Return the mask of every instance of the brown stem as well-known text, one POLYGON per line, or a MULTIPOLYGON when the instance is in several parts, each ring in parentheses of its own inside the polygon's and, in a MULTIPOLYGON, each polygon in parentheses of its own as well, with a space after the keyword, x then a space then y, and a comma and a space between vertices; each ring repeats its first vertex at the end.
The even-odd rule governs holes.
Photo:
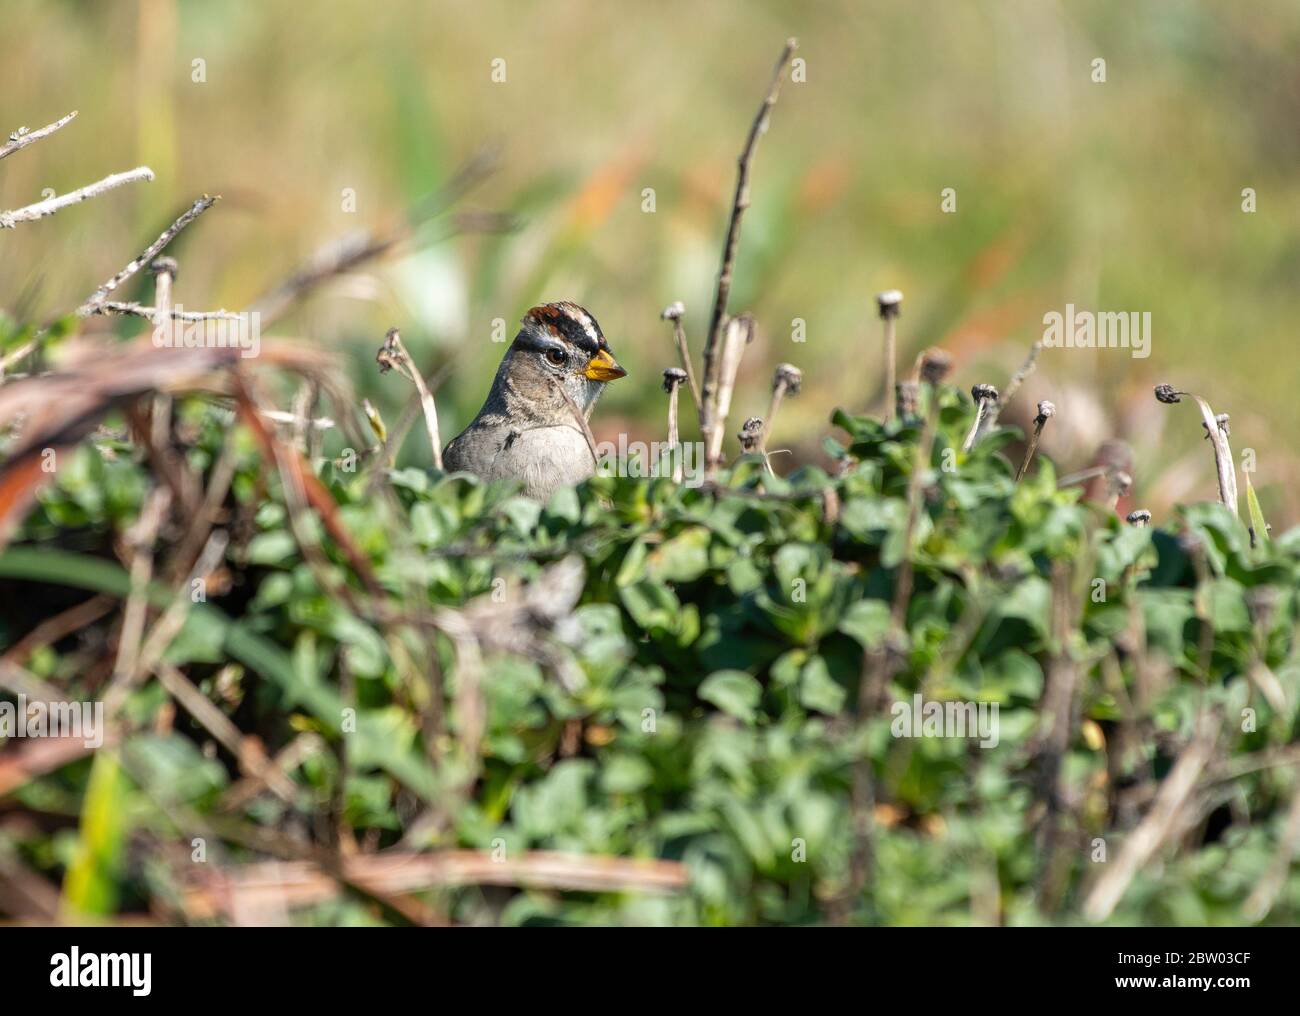
POLYGON ((725 423, 717 411, 721 378, 721 347, 742 216, 750 204, 749 185, 750 168, 759 136, 763 133, 770 112, 777 100, 785 69, 797 47, 797 40, 791 37, 786 43, 776 64, 767 93, 750 127, 746 141, 738 159, 738 172, 728 228, 703 357, 703 386, 701 395, 702 427, 710 453, 706 463, 706 470, 715 470, 725 423))

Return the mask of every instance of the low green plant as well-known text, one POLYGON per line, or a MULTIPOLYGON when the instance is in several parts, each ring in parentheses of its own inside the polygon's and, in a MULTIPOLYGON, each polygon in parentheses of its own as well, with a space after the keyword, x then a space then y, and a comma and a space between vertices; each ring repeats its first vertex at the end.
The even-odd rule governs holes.
MULTIPOLYGON (((321 747, 296 761, 288 797, 238 789, 242 765, 151 678, 129 693, 111 766, 86 757, 10 790, 24 810, 60 821, 0 825, 0 853, 76 890, 75 906, 115 915, 149 907, 187 921, 195 836, 207 843, 207 862, 232 868, 264 857, 472 849, 508 861, 539 850, 681 863, 685 883, 674 891, 440 887, 416 896, 454 921, 507 923, 864 924, 1241 923, 1245 898, 1291 855, 1282 830, 1296 784, 1289 750, 1297 725, 1300 529, 1252 544, 1246 526, 1217 503, 1187 505, 1162 528, 1132 526, 1059 484, 1049 460, 1020 480, 1003 450, 1017 432, 999 427, 962 451, 975 410, 967 396, 940 386, 932 458, 917 464, 921 421, 834 414, 833 472, 809 466, 775 477, 751 454, 700 488, 661 479, 600 476, 541 505, 469 477, 319 459, 315 465, 380 586, 370 591, 309 514, 295 534, 281 487, 245 431, 199 400, 180 407, 191 467, 207 478, 227 441, 236 465, 221 524, 231 534, 217 586, 190 611, 163 659, 272 756, 307 738, 321 747), (1171 827, 1104 915, 1087 910, 1089 895, 1126 849, 1167 774, 1209 723, 1213 748, 1171 827), (996 746, 968 736, 898 737, 898 720, 919 693, 925 701, 997 704, 996 746), (583 564, 576 603, 534 604, 526 598, 575 557, 583 564), (913 590, 897 623, 890 616, 895 579, 909 559, 913 590), (510 624, 512 644, 464 621, 510 624), (909 541, 909 489, 919 498, 909 541)), ((0 562, 1 647, 91 590, 124 599, 133 587, 110 550, 139 512, 152 478, 128 446, 104 438, 81 446, 0 562)), ((98 696, 118 626, 116 610, 96 627, 32 652, 24 668, 71 698, 98 696)), ((300 922, 410 920, 344 880, 337 898, 294 912, 300 922)), ((1300 879, 1286 870, 1256 920, 1288 924, 1300 919, 1300 879)), ((148 595, 162 608, 176 596, 160 579, 148 595)))

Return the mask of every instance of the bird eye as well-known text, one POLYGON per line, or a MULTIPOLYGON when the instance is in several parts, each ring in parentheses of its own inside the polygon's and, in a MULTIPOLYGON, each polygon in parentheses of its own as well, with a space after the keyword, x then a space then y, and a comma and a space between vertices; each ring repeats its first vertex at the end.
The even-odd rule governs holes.
POLYGON ((545 354, 547 360, 552 364, 557 366, 561 366, 567 361, 567 354, 561 349, 552 348, 547 350, 545 354))

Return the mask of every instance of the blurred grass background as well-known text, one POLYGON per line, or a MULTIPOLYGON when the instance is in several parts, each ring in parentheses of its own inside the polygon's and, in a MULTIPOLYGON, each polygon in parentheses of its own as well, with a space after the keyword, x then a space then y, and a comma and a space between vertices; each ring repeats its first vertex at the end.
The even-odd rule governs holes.
MULTIPOLYGON (((632 378, 612 386, 595 419, 597 436, 661 437, 660 369, 675 362, 660 309, 680 298, 696 353, 707 321, 738 152, 783 39, 798 35, 807 81, 787 84, 758 153, 731 308, 756 314, 760 332, 744 366, 732 424, 764 408, 772 365, 788 359, 805 369, 805 394, 785 407, 773 443, 814 459, 832 407, 866 408, 881 385, 874 292, 895 286, 905 291, 901 361, 938 342, 957 355, 959 381, 1004 384, 1054 309, 1152 312, 1152 356, 1133 360, 1125 350, 1047 350, 1004 421, 1023 423, 1037 398, 1052 398, 1060 412, 1043 445, 1068 468, 1085 464, 1102 439, 1125 437, 1136 449, 1134 502, 1159 513, 1174 501, 1214 498, 1214 467, 1194 411, 1159 407, 1149 392, 1161 380, 1199 392, 1232 418, 1234 448, 1256 450, 1255 482, 1274 525, 1300 520, 1300 404, 1293 348, 1300 309, 1300 6, 1292 0, 1259 0, 1247 9, 1193 0, 1055 2, 689 3, 261 3, 154 0, 138 3, 8 0, 0 13, 11 44, 0 67, 0 128, 39 127, 76 108, 77 121, 0 166, 0 207, 12 208, 144 162, 158 178, 0 236, 0 309, 37 321, 66 312, 133 256, 201 192, 226 198, 171 248, 182 264, 177 299, 192 309, 245 306, 322 243, 347 231, 392 223, 484 144, 500 145, 503 166, 467 204, 518 213, 520 232, 428 243, 332 285, 276 330, 348 352, 362 390, 390 415, 408 393, 374 373, 373 353, 392 324, 423 363, 464 351, 437 398, 448 438, 475 413, 504 347, 491 341, 493 319, 514 325, 530 304, 570 298, 592 309, 632 378), (956 188, 957 212, 941 212, 940 191, 956 188), (1241 211, 1245 187, 1256 189, 1258 212, 1241 211), (1106 59, 1106 83, 1092 82, 1092 60, 1106 59), (806 343, 792 342, 793 319, 805 321, 806 343), (356 212, 343 211, 345 188, 356 191, 356 212), (644 188, 654 188, 655 212, 643 212, 644 188), (493 60, 504 60, 505 82, 492 81, 493 60)), ((97 321, 128 336, 142 323, 97 321)), ((427 450, 411 439, 407 455, 427 462, 427 450)))

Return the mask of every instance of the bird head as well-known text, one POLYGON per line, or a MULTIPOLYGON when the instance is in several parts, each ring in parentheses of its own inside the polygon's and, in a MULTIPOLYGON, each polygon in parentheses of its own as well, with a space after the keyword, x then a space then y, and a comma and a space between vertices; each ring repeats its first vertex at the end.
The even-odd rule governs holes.
POLYGON ((510 349, 511 379, 516 390, 541 402, 549 401, 548 395, 558 384, 583 411, 591 407, 606 383, 626 376, 626 372, 615 360, 597 321, 588 311, 574 303, 564 301, 534 306, 521 320, 521 328, 510 349))

